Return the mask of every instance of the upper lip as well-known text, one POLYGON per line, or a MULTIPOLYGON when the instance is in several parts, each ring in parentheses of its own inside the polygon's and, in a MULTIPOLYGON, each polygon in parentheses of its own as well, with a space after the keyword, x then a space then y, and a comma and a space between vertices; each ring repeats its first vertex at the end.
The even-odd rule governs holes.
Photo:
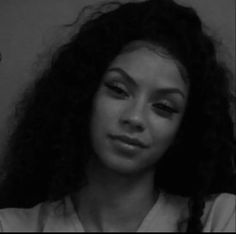
POLYGON ((146 148, 149 146, 146 144, 142 141, 137 138, 132 137, 125 135, 109 135, 114 139, 116 139, 129 144, 141 147, 142 148, 146 148))

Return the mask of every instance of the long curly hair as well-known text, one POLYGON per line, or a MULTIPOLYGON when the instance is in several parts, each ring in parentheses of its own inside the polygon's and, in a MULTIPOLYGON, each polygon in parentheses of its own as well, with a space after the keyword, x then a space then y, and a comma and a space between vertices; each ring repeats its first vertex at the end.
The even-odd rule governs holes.
MULTIPOLYGON (((202 231, 201 217, 204 209, 205 201, 208 195, 225 192, 235 193, 235 171, 233 167, 235 161, 234 148, 233 122, 230 113, 230 73, 224 64, 218 60, 214 40, 204 31, 204 27, 197 13, 191 8, 180 5, 171 0, 150 0, 148 1, 123 3, 115 2, 107 2, 94 9, 66 44, 61 46, 54 54, 48 65, 35 81, 27 88, 21 100, 16 106, 14 114, 14 126, 6 147, 2 172, 1 195, 1 206, 29 207, 39 202, 59 199, 67 194, 77 190, 86 183, 85 169, 88 160, 86 156, 92 153, 89 132, 90 113, 93 99, 102 77, 109 64, 128 43, 137 40, 146 41, 165 49, 169 55, 179 61, 185 68, 190 85, 190 94, 186 112, 176 140, 157 164, 156 169, 155 186, 164 190, 169 193, 189 197, 190 216, 188 222, 187 231, 202 231)), ((69 26, 73 27, 81 21, 81 13, 76 21, 69 26)))

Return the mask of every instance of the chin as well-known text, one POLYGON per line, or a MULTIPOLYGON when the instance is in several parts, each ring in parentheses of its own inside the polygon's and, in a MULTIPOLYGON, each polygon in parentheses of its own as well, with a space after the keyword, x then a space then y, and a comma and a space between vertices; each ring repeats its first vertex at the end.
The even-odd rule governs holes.
POLYGON ((127 158, 123 156, 123 157, 119 155, 120 156, 115 155, 111 156, 111 154, 107 155, 107 158, 105 153, 102 158, 101 156, 99 160, 103 167, 118 174, 124 175, 128 175, 140 173, 146 170, 147 170, 148 166, 146 167, 144 166, 144 162, 141 161, 136 158, 127 158))

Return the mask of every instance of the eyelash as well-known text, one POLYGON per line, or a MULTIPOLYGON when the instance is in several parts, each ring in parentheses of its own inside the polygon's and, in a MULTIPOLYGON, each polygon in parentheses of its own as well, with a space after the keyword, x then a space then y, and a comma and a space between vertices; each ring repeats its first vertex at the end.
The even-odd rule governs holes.
POLYGON ((123 88, 119 87, 119 85, 115 84, 105 83, 105 86, 110 90, 117 95, 122 97, 125 96, 125 97, 129 95, 127 93, 123 88))
MULTIPOLYGON (((160 112, 160 111, 170 115, 171 114, 179 113, 179 111, 171 107, 167 104, 163 103, 158 103, 153 105, 155 112, 160 112)), ((128 95, 126 91, 122 88, 118 86, 120 85, 115 84, 111 84, 107 82, 106 84, 105 82, 105 86, 115 94, 119 96, 120 97, 127 97, 128 95)))
POLYGON ((179 113, 179 111, 173 108, 166 104, 162 103, 160 103, 152 105, 154 106, 155 111, 163 111, 169 114, 172 114, 179 113))

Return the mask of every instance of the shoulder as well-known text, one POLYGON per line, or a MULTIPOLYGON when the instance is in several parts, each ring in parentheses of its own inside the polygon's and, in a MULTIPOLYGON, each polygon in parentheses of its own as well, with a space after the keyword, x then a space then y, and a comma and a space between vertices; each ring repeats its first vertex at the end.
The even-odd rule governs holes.
MULTIPOLYGON (((220 194, 215 194, 207 197, 206 201, 203 215, 201 219, 203 224, 203 232, 236 232, 235 222, 236 218, 235 216, 236 210, 236 195, 227 193, 222 193, 220 194)), ((166 217, 171 217, 171 219, 175 221, 176 225, 178 223, 180 230, 186 230, 186 227, 189 216, 189 206, 188 204, 189 198, 175 195, 165 194, 165 199, 163 203, 164 208, 162 214, 166 213, 166 217)))
POLYGON ((205 210, 203 215, 202 220, 204 227, 204 231, 207 232, 235 232, 236 230, 235 224, 236 216, 235 218, 236 206, 236 195, 227 193, 221 193, 223 194, 219 194, 210 196, 206 202, 205 210))
POLYGON ((29 231, 38 231, 39 229, 39 220, 40 214, 42 210, 43 204, 39 204, 31 208, 9 208, 1 209, 0 212, 0 230, 4 232, 13 232, 18 231, 22 232, 29 231))
POLYGON ((45 223, 48 216, 55 208, 58 204, 58 202, 51 203, 47 202, 43 202, 36 205, 30 208, 9 208, 1 209, 0 212, 0 232, 38 232, 43 230, 44 224, 45 223))

